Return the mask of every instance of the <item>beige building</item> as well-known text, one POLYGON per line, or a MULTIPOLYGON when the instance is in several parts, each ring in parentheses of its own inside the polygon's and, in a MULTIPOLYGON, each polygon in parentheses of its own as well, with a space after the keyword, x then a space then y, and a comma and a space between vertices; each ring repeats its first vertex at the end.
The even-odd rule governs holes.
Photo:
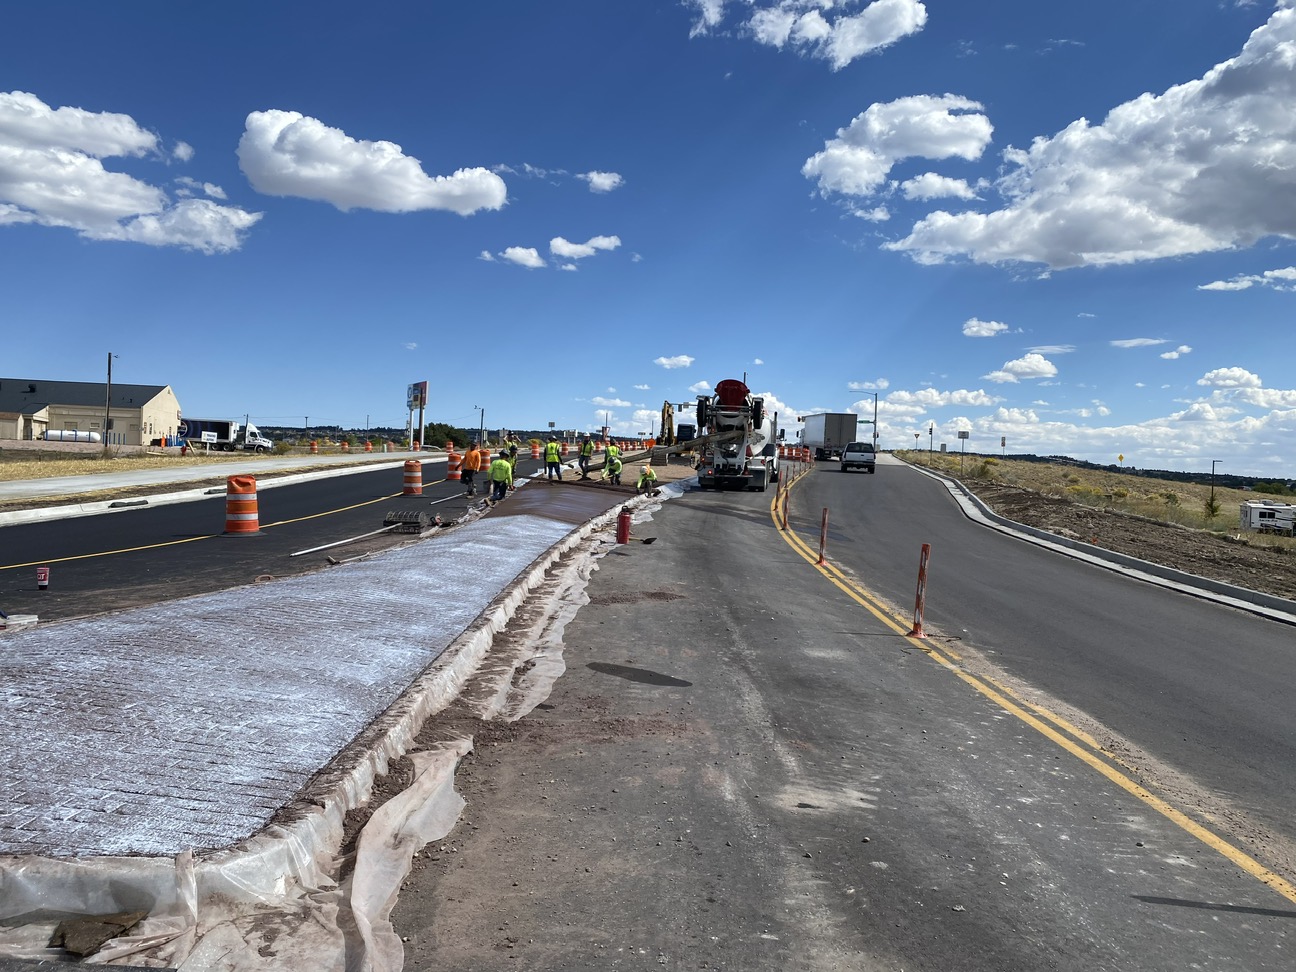
POLYGON ((0 377, 0 439, 33 440, 45 438, 47 433, 60 432, 97 433, 104 444, 145 445, 153 440, 176 434, 180 419, 180 409, 177 398, 169 385, 162 386, 112 383, 111 402, 106 402, 106 383, 64 381, 0 377), (104 428, 106 410, 108 427, 104 428))

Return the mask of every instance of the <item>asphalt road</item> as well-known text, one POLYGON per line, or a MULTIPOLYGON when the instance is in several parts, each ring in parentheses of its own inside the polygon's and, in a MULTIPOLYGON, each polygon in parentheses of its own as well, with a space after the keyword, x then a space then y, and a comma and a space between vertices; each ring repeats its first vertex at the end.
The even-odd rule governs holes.
POLYGON ((925 628, 944 643, 971 650, 1045 695, 1080 711, 1110 733, 1103 741, 1132 743, 1139 764, 1146 755, 1189 778, 1218 800, 1212 810, 1235 817, 1247 840, 1293 865, 1296 830, 1290 811, 1296 797, 1296 715, 1290 688, 1296 684, 1296 632, 1288 626, 1125 577, 980 527, 964 517, 941 484, 903 465, 888 463, 870 478, 821 469, 796 495, 802 528, 818 536, 819 510, 830 508, 830 555, 868 587, 912 615, 920 547, 930 543, 925 628))
MULTIPOLYGON (((449 521, 463 514, 469 501, 451 498, 463 493, 461 484, 444 481, 445 462, 425 461, 422 497, 404 497, 402 468, 357 472, 258 490, 260 534, 255 536, 225 536, 225 492, 201 501, 125 510, 108 514, 0 527, 0 608, 11 614, 36 614, 44 621, 78 617, 150 603, 164 611, 167 600, 252 583, 261 575, 286 576, 320 568, 328 555, 340 559, 402 540, 399 535, 385 535, 362 543, 295 557, 294 553, 380 529, 387 511, 424 511, 449 521), (37 591, 35 566, 50 566, 48 590, 37 591)), ((518 476, 528 475, 541 465, 529 459, 518 462, 518 476)))
MULTIPOLYGON (((773 529, 769 494, 693 493, 635 531, 659 542, 618 548, 602 560, 588 587, 589 602, 563 629, 565 673, 544 705, 512 725, 476 723, 477 747, 455 778, 468 803, 460 827, 425 853, 401 893, 393 919, 406 944, 406 969, 844 969, 1077 970, 1288 969, 1295 904, 1177 824, 1144 794, 1121 785, 1121 768, 1010 699, 963 669, 951 652, 924 651, 868 606, 868 593, 816 566, 773 529)), ((819 472, 795 487, 794 519, 815 537, 823 496, 864 509, 869 494, 893 488, 922 508, 925 529, 942 522, 938 551, 953 546, 954 525, 941 521, 943 501, 886 467, 873 477, 819 472)), ((839 558, 865 543, 862 514, 842 509, 830 549, 839 558)), ((918 559, 907 531, 897 530, 896 594, 918 559)), ((870 555, 887 562, 879 537, 869 536, 870 555)), ((959 618, 949 607, 937 611, 945 625, 959 618)))

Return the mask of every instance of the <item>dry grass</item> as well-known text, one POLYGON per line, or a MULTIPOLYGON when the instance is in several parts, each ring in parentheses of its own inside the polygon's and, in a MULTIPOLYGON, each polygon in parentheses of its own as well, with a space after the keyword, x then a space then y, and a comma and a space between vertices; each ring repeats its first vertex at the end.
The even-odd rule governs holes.
POLYGON ((1091 469, 1059 463, 1029 462, 968 454, 961 463, 959 453, 930 453, 919 449, 896 452, 897 457, 967 481, 991 481, 1030 490, 1046 496, 1065 499, 1085 506, 1134 514, 1158 521, 1240 537, 1252 544, 1275 547, 1296 553, 1296 539, 1240 532, 1239 507, 1242 502, 1271 498, 1284 502, 1284 497, 1270 497, 1256 492, 1216 486, 1215 499, 1220 511, 1212 518, 1205 512, 1211 491, 1207 475, 1198 483, 1158 479, 1134 474, 1091 469))

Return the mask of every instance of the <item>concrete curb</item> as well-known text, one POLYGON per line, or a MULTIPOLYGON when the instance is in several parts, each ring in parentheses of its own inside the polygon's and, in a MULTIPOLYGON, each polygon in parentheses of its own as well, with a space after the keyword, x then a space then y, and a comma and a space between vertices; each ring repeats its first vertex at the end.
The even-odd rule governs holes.
POLYGON ((893 457, 894 460, 944 484, 967 518, 997 531, 1079 560, 1169 589, 1249 612, 1283 623, 1296 625, 1296 601, 1204 578, 1022 524, 995 513, 958 480, 893 457))

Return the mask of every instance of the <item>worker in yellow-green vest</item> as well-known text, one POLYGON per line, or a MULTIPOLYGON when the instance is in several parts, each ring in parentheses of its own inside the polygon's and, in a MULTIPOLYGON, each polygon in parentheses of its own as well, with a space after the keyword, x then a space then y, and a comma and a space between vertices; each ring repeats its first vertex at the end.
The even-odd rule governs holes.
POLYGON ((657 477, 650 464, 645 464, 640 466, 640 472, 636 487, 637 492, 641 493, 651 491, 655 486, 657 482, 657 477))
POLYGON ((580 478, 583 480, 589 480, 589 465, 595 450, 594 442, 590 436, 586 435, 583 439, 581 444, 579 453, 578 464, 581 474, 580 478))
POLYGON ((551 435, 545 447, 544 453, 546 465, 547 479, 552 480, 556 478, 561 482, 562 476, 560 445, 556 437, 551 435))
POLYGON ((513 488, 513 466, 506 451, 501 451, 496 459, 492 461, 488 472, 488 476, 491 486, 491 493, 489 498, 492 503, 504 499, 508 490, 513 488))

